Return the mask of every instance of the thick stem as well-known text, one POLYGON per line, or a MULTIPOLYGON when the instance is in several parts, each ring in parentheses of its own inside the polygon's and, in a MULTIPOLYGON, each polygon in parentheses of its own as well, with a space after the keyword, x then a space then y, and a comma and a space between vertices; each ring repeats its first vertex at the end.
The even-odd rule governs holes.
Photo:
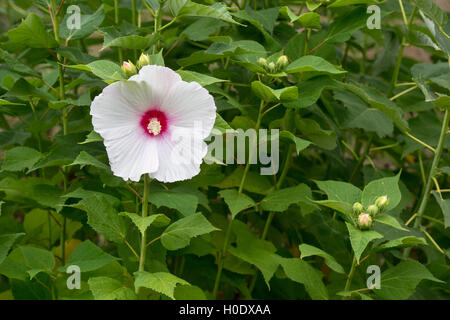
MULTIPOLYGON (((223 266, 224 261, 223 260, 226 253, 228 249, 229 241, 231 233, 232 225, 233 220, 231 218, 228 223, 224 242, 222 251, 218 255, 218 269, 213 290, 213 296, 215 297, 217 293, 219 287, 223 266)), ((253 148, 256 147, 252 145, 249 155, 249 159, 246 164, 242 178, 240 184, 238 192, 239 196, 242 193, 245 182, 246 177, 250 166, 250 158, 253 153, 253 148)), ((256 132, 258 132, 261 124, 262 116, 263 118, 264 101, 261 101, 257 121, 255 127, 256 132)))
MULTIPOLYGON (((147 217, 148 213, 148 208, 149 186, 149 178, 147 174, 145 174, 144 177, 144 187, 142 205, 142 216, 143 218, 147 217)), ((147 245, 146 240, 146 231, 142 232, 141 243, 139 265, 139 271, 144 271, 145 266, 146 254, 147 245)))

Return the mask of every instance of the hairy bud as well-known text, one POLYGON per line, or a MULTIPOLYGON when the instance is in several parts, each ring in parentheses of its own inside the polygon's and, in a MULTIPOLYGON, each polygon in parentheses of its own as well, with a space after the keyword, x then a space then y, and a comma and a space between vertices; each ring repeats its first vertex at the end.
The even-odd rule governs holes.
POLYGON ((384 210, 389 203, 389 200, 387 196, 385 194, 384 196, 378 197, 375 202, 375 204, 380 210, 380 211, 384 210))
POLYGON ((374 216, 379 212, 379 210, 378 206, 374 205, 370 205, 367 209, 367 213, 368 211, 369 215, 374 216))
POLYGON ((148 54, 141 53, 140 57, 137 63, 137 67, 140 69, 145 66, 151 64, 150 58, 148 54))
POLYGON ((276 66, 279 70, 283 70, 288 64, 289 63, 288 60, 287 56, 283 55, 279 57, 276 63, 276 66))
POLYGON ((356 214, 360 214, 363 210, 363 205, 359 202, 355 202, 353 205, 353 213, 356 214))

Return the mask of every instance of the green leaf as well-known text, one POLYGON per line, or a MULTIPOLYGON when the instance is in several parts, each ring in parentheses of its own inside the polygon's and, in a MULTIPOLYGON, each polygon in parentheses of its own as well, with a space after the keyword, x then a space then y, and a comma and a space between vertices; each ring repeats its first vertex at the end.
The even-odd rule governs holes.
POLYGON ((314 300, 328 300, 328 293, 326 288, 322 281, 318 271, 308 264, 308 263, 297 258, 280 258, 281 265, 287 277, 296 282, 300 283, 304 285, 306 290, 310 296, 314 300))
POLYGON ((277 101, 290 101, 298 99, 298 88, 294 86, 287 87, 280 89, 273 89, 265 85, 259 81, 254 81, 250 84, 253 91, 258 97, 264 101, 268 102, 277 101))
POLYGON ((92 195, 82 200, 79 204, 84 207, 88 214, 88 224, 95 230, 105 236, 105 238, 113 242, 122 243, 125 237, 126 231, 125 225, 123 221, 106 197, 99 195, 92 195))
POLYGON ((322 129, 320 125, 315 120, 307 118, 301 118, 298 114, 295 118, 295 124, 298 130, 306 136, 310 140, 315 144, 324 149, 329 150, 334 150, 336 147, 336 141, 337 135, 335 131, 322 129))
POLYGON ((384 236, 375 231, 371 230, 360 230, 355 227, 350 223, 346 222, 349 233, 351 245, 353 249, 357 263, 359 263, 360 258, 367 246, 371 241, 375 239, 380 239, 384 236))
POLYGON ((320 181, 314 180, 318 187, 327 194, 329 200, 335 200, 345 202, 353 205, 353 203, 361 201, 362 191, 357 187, 349 183, 338 181, 329 180, 327 181, 320 181))
POLYGON ((248 196, 242 193, 239 194, 237 190, 233 189, 229 189, 227 190, 223 190, 219 191, 219 195, 223 198, 226 204, 227 204, 232 215, 232 219, 234 219, 238 213, 244 210, 256 205, 254 201, 248 196))
POLYGON ((336 272, 344 274, 345 272, 343 268, 335 259, 335 258, 324 251, 320 249, 310 245, 306 244, 302 244, 298 247, 301 253, 301 259, 304 259, 305 257, 314 256, 319 256, 325 259, 325 263, 328 264, 326 265, 336 272))
POLYGON ((178 70, 177 73, 181 76, 183 80, 187 82, 191 82, 194 81, 198 83, 202 86, 205 86, 220 82, 225 82, 229 80, 226 80, 220 79, 206 75, 197 72, 185 70, 178 70))
POLYGON ((55 265, 55 260, 53 255, 50 251, 35 247, 29 246, 21 246, 11 252, 10 257, 14 260, 21 263, 27 267, 27 272, 30 276, 31 279, 39 273, 42 272, 46 272, 51 273, 55 265))
POLYGON ((223 22, 216 19, 210 18, 199 18, 194 22, 190 24, 185 28, 181 35, 188 37, 187 38, 194 41, 200 41, 207 40, 209 36, 220 30, 223 27, 227 25, 227 24, 223 22))
POLYGON ((312 205, 308 199, 312 199, 312 193, 310 188, 305 184, 299 184, 298 186, 286 188, 272 192, 261 201, 261 206, 263 210, 269 211, 282 212, 287 210, 291 204, 298 204, 305 203, 308 205, 312 205))
POLYGON ((309 12, 303 13, 299 16, 295 15, 292 11, 288 6, 284 6, 280 9, 280 13, 288 17, 291 23, 296 22, 298 21, 300 25, 306 28, 308 28, 321 29, 320 20, 320 15, 316 13, 312 12, 309 12))
POLYGON ((169 0, 168 4, 170 9, 172 13, 175 17, 188 16, 206 17, 223 20, 223 21, 231 23, 238 24, 232 17, 228 12, 226 7, 221 3, 216 3, 213 5, 209 5, 209 6, 201 4, 188 0, 169 0))
POLYGON ((119 32, 116 28, 112 26, 107 27, 99 29, 104 35, 104 40, 103 47, 99 50, 102 51, 109 47, 118 47, 126 49, 143 50, 149 47, 158 40, 156 36, 151 35, 143 36, 133 34, 129 34, 125 35, 119 32))
POLYGON ((165 272, 150 273, 143 271, 139 271, 134 274, 135 276, 135 288, 138 289, 142 287, 150 289, 165 295, 174 300, 174 292, 177 285, 189 285, 189 283, 182 279, 175 276, 175 275, 165 272))
POLYGON ((86 71, 91 72, 98 77, 104 80, 109 81, 122 80, 126 80, 125 76, 124 76, 123 72, 119 66, 113 62, 106 60, 98 60, 90 63, 86 65, 76 65, 66 66, 72 68, 86 71))
POLYGON ((374 289, 375 294, 382 299, 402 300, 407 299, 413 294, 417 285, 423 280, 429 280, 437 282, 443 282, 433 276, 427 268, 421 263, 414 260, 406 260, 408 261, 403 261, 394 267, 388 269, 381 274, 381 278, 380 289, 374 289))
POLYGON ((143 217, 135 213, 123 212, 119 214, 126 216, 132 220, 132 221, 142 234, 144 234, 147 229, 153 224, 157 227, 159 228, 166 227, 170 222, 170 218, 163 214, 156 214, 145 217, 143 217))
POLYGON ((202 289, 196 286, 186 285, 179 285, 175 287, 174 295, 174 299, 177 300, 207 300, 205 294, 202 289))
MULTIPOLYGON (((325 206, 332 209, 345 214, 351 216, 353 211, 353 206, 349 203, 341 201, 333 200, 316 200, 314 202, 320 205, 325 206)), ((350 221, 350 219, 346 218, 347 221, 350 221)))
POLYGON ((100 277, 93 277, 89 278, 88 283, 90 291, 91 290, 95 300, 135 300, 137 299, 136 295, 133 290, 129 288, 124 286, 121 281, 107 277, 102 276, 100 277))
POLYGON ((20 146, 21 147, 16 147, 12 149, 5 151, 5 158, 2 164, 1 171, 20 171, 26 169, 32 168, 33 166, 42 156, 40 152, 34 149, 28 147, 24 147, 20 146))
POLYGON ((16 28, 12 29, 8 31, 8 37, 14 42, 16 42, 32 48, 47 48, 47 49, 56 47, 57 45, 52 33, 48 32, 44 24, 41 20, 39 16, 31 12, 24 21, 16 28))
POLYGON ((397 239, 391 240, 383 244, 379 245, 376 249, 376 251, 381 251, 395 249, 402 248, 419 245, 419 244, 423 245, 427 245, 427 243, 425 239, 416 237, 414 236, 406 236, 397 239))
MULTIPOLYGON (((86 240, 79 245, 75 249, 71 254, 69 258, 66 262, 66 266, 75 265, 79 267, 82 272, 88 272, 93 271, 99 269, 112 262, 119 259, 105 252, 100 248, 88 240, 86 240)), ((61 271, 65 271, 66 267, 61 267, 61 271)))
POLYGON ((315 72, 329 74, 340 74, 345 73, 348 71, 338 69, 338 68, 327 61, 320 57, 311 55, 307 55, 300 58, 294 61, 287 66, 285 70, 286 73, 295 73, 302 72, 300 73, 311 72, 315 72))
POLYGON ((0 265, 5 259, 9 251, 17 239, 22 236, 26 234, 24 233, 17 233, 13 234, 10 234, 0 235, 0 265))
POLYGON ((442 199, 440 194, 438 192, 434 191, 432 191, 433 194, 437 202, 441 208, 443 214, 444 220, 444 224, 445 228, 448 228, 450 225, 450 199, 442 199))
POLYGON ((292 133, 291 132, 286 130, 282 130, 279 135, 279 136, 282 140, 283 138, 288 140, 289 141, 295 143, 297 155, 303 150, 307 148, 310 144, 311 146, 311 142, 304 139, 300 138, 296 136, 292 133))
POLYGON ((165 230, 161 236, 161 241, 164 247, 169 250, 177 250, 185 247, 189 245, 191 239, 197 236, 209 233, 218 229, 211 225, 209 221, 200 213, 196 213, 196 214, 188 216, 177 221, 173 223, 165 230))
POLYGON ((410 231, 402 226, 397 220, 397 219, 387 214, 382 214, 384 215, 377 215, 374 219, 374 221, 385 224, 397 229, 405 231, 410 231))
POLYGON ((386 0, 379 1, 375 0, 337 0, 327 6, 329 7, 328 8, 336 7, 340 7, 352 5, 361 4, 369 5, 374 4, 378 5, 384 2, 386 2, 386 0))
POLYGON ((81 144, 85 144, 93 142, 98 142, 103 141, 103 138, 97 132, 93 131, 91 131, 86 137, 85 141, 81 142, 78 143, 81 144))
POLYGON ((423 13, 436 24, 440 26, 444 26, 448 20, 447 14, 437 5, 431 0, 412 0, 423 13))
POLYGON ((376 199, 381 196, 387 195, 388 197, 389 203, 384 210, 389 211, 393 209, 400 203, 401 199, 401 192, 399 186, 399 180, 401 172, 393 177, 384 178, 373 181, 366 185, 362 193, 361 202, 366 209, 370 204, 374 204, 376 199))
POLYGON ((196 211, 198 204, 198 197, 194 196, 195 195, 169 190, 151 192, 149 196, 149 202, 157 206, 158 208, 162 206, 170 208, 177 210, 185 216, 193 215, 196 211))
POLYGON ((80 165, 82 169, 85 165, 90 165, 99 168, 107 170, 109 170, 109 167, 105 164, 101 162, 86 152, 85 151, 81 151, 79 155, 77 157, 72 164, 71 164, 67 166, 80 165))
POLYGON ((67 13, 64 17, 60 24, 59 34, 62 39, 69 40, 78 40, 86 37, 92 34, 102 23, 105 17, 104 12, 103 5, 101 5, 95 13, 86 15, 80 13, 80 28, 69 29, 68 24, 69 26, 68 20, 76 13, 67 13))

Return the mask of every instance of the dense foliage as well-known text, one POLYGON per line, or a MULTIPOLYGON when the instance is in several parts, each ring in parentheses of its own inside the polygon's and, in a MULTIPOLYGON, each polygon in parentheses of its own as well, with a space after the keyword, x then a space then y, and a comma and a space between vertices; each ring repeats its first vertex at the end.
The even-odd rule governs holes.
POLYGON ((450 75, 450 18, 433 0, 286 0, 232 0, 224 2, 180 0, 10 0, 1 2, 0 85, 0 136, 1 156, 0 187, 0 299, 450 299, 450 254, 449 141, 450 75), (111 173, 103 140, 93 129, 89 112, 92 100, 110 83, 123 80, 147 63, 166 66, 178 72, 185 81, 196 81, 213 94, 217 109, 215 127, 228 139, 227 129, 279 129, 279 169, 274 175, 260 175, 261 163, 223 163, 213 155, 194 179, 173 183, 123 181, 111 173), (81 289, 70 289, 67 284, 74 265, 81 271, 81 289), (366 286, 374 265, 381 269, 379 287, 366 286), (72 28, 77 11, 81 14, 80 28, 72 28), (130 61, 129 68, 121 68, 123 61, 130 61))

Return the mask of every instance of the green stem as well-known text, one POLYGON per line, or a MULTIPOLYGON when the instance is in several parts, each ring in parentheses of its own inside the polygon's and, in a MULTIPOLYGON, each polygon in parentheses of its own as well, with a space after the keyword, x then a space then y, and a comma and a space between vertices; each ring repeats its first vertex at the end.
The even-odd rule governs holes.
MULTIPOLYGON (((115 20, 115 24, 118 25, 119 25, 119 0, 114 0, 114 4, 115 20)), ((121 47, 118 47, 118 55, 119 63, 122 64, 123 60, 123 52, 121 47)))
MULTIPOLYGON (((145 174, 144 177, 144 187, 142 205, 142 216, 143 218, 147 217, 148 213, 148 208, 149 186, 149 178, 147 174, 145 174)), ((146 238, 146 234, 145 230, 142 234, 141 241, 140 255, 139 262, 139 271, 144 271, 145 266, 146 252, 147 247, 146 238)))
MULTIPOLYGON (((163 1, 160 0, 158 9, 154 18, 154 34, 157 35, 158 35, 163 28, 161 28, 162 22, 162 11, 163 1)), ((160 41, 158 39, 153 47, 153 54, 156 54, 159 50, 160 45, 160 41)), ((170 24, 171 22, 167 23, 170 24)))
POLYGON ((400 69, 403 56, 403 52, 405 45, 404 41, 405 41, 404 37, 403 36, 402 40, 396 59, 396 61, 394 69, 389 88, 387 96, 391 96, 395 87, 396 82, 397 82, 399 71, 400 69))
POLYGON ((349 291, 351 284, 356 268, 357 265, 356 256, 354 255, 351 268, 345 286, 344 291, 349 291))
MULTIPOLYGON (((219 287, 223 266, 224 262, 224 258, 227 252, 231 233, 232 225, 233 220, 231 218, 228 223, 223 246, 222 251, 218 255, 218 261, 217 259, 218 266, 218 270, 217 272, 212 295, 215 297, 217 293, 219 287)), ((242 193, 248 171, 249 171, 251 156, 253 154, 253 150, 251 150, 249 155, 249 159, 246 164, 242 178, 239 186, 238 195, 242 193)), ((260 127, 263 114, 263 110, 265 106, 264 101, 261 101, 257 121, 255 127, 257 133, 260 127)), ((253 149, 253 145, 250 147, 253 149)))

